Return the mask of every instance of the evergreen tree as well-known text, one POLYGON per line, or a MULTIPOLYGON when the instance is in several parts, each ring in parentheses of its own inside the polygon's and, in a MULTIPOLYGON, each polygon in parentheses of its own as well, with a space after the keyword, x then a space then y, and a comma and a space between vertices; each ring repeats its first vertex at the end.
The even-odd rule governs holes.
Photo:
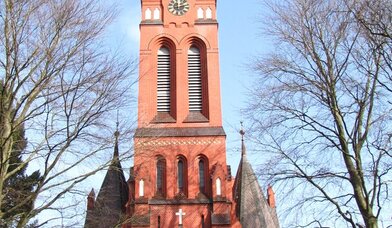
MULTIPOLYGON (((25 201, 37 185, 40 178, 40 173, 38 170, 29 175, 26 174, 27 164, 25 164, 23 168, 18 171, 5 181, 3 190, 4 198, 2 204, 1 211, 5 214, 0 222, 0 227, 5 226, 9 226, 16 222, 20 214, 30 211, 33 206, 33 202, 30 200, 25 201)), ((15 129, 12 135, 13 139, 13 147, 9 161, 9 166, 6 173, 11 173, 23 163, 23 153, 27 145, 27 140, 25 137, 25 133, 24 126, 22 125, 15 129)), ((0 85, 0 93, 4 93, 2 83, 0 85)))

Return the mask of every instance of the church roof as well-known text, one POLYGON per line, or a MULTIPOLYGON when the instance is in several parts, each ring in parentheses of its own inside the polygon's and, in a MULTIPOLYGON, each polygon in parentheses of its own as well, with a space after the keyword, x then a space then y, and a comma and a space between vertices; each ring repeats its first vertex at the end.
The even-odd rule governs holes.
POLYGON ((242 156, 239 167, 237 173, 234 188, 234 195, 236 203, 236 213, 241 223, 242 227, 247 228, 255 227, 268 228, 278 228, 279 226, 277 215, 273 204, 270 206, 263 193, 258 182, 257 177, 254 172, 251 165, 247 159, 245 145, 243 137, 245 131, 241 130, 242 140, 242 156))
POLYGON ((121 217, 125 212, 125 206, 127 202, 128 198, 128 187, 119 158, 118 141, 118 136, 119 134, 117 130, 115 134, 116 137, 113 158, 106 174, 100 190, 94 204, 93 208, 88 208, 87 213, 85 225, 86 228, 100 228, 113 227, 121 221, 121 217))

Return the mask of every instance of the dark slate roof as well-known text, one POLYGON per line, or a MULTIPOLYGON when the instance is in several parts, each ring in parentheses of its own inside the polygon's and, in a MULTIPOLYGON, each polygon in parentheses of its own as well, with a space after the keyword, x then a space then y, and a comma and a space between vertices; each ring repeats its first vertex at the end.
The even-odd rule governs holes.
MULTIPOLYGON (((234 193, 236 204, 236 214, 239 219, 241 224, 243 228, 252 228, 256 227, 263 228, 278 228, 279 226, 278 219, 276 213, 275 208, 271 208, 267 202, 261 189, 256 176, 246 156, 246 150, 243 138, 242 139, 242 156, 239 167, 237 173, 234 188, 234 193)), ((242 136, 245 134, 241 131, 242 136)))
POLYGON ((128 187, 119 158, 118 143, 118 132, 115 133, 116 138, 113 158, 107 172, 98 195, 93 209, 87 210, 86 220, 85 225, 86 228, 104 228, 113 227, 117 225, 122 219, 122 217, 125 213, 125 206, 127 202, 128 198, 128 187))

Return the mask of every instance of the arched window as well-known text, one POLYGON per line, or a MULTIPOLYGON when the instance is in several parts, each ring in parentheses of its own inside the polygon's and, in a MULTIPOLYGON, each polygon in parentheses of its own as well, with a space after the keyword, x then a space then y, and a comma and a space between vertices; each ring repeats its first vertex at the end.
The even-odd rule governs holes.
POLYGON ((145 12, 145 18, 146 20, 150 20, 151 18, 151 11, 148 7, 145 12))
POLYGON ((166 192, 166 162, 164 158, 160 157, 159 157, 156 164, 156 195, 164 197, 166 192))
POLYGON ((199 164, 199 189, 201 193, 205 193, 206 188, 205 173, 205 164, 204 160, 200 159, 199 164))
POLYGON ((211 196, 211 180, 209 177, 209 172, 208 168, 209 166, 207 157, 206 157, 203 155, 199 155, 198 162, 198 176, 199 192, 203 194, 208 197, 211 196))
POLYGON ((212 19, 212 12, 211 8, 207 8, 206 13, 206 18, 208 19, 212 19))
POLYGON ((154 13, 154 20, 159 20, 160 18, 160 10, 157 8, 155 8, 154 13))
POLYGON ((201 8, 200 7, 197 11, 197 15, 198 19, 203 19, 204 17, 204 10, 201 8))
POLYGON ((158 113, 168 113, 170 112, 171 104, 171 93, 170 95, 171 87, 171 79, 170 77, 171 73, 170 58, 170 51, 169 49, 165 47, 161 47, 158 51, 157 75, 157 109, 158 113))
POLYGON ((202 79, 200 51, 197 47, 193 46, 189 49, 188 54, 188 85, 189 107, 189 111, 192 112, 201 112, 202 110, 202 79))
POLYGON ((184 164, 183 160, 180 159, 178 162, 178 187, 180 192, 184 192, 185 186, 184 175, 185 177, 184 172, 185 171, 184 168, 185 164, 184 164))
POLYGON ((177 179, 178 191, 181 194, 187 195, 187 164, 185 158, 181 157, 179 157, 177 161, 177 175, 178 181, 177 179))

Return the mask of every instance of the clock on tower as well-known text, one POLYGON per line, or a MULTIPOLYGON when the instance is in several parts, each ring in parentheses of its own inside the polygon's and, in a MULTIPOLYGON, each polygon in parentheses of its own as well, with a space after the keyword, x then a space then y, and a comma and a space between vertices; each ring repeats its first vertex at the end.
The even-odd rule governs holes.
POLYGON ((180 16, 184 15, 189 9, 189 3, 185 0, 171 0, 169 3, 168 8, 169 12, 175 15, 180 16))

